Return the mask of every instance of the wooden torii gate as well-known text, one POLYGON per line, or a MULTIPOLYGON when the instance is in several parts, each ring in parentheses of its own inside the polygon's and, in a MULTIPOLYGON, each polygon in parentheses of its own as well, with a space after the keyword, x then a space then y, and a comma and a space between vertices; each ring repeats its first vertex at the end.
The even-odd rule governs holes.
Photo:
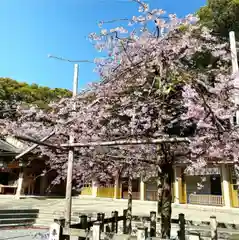
MULTIPOLYGON (((171 137, 173 138, 166 137, 151 139, 128 139, 124 140, 106 141, 93 142, 81 143, 82 142, 74 143, 75 142, 69 143, 71 142, 58 145, 47 143, 46 144, 45 140, 49 139, 50 135, 38 141, 29 137, 16 135, 16 138, 33 143, 35 143, 35 145, 34 145, 25 151, 25 154, 40 145, 56 149, 60 149, 64 151, 69 151, 73 152, 72 148, 73 149, 76 147, 80 148, 85 147, 103 146, 130 145, 151 145, 167 143, 174 143, 185 142, 189 143, 190 139, 186 137, 171 137)), ((72 197, 71 193, 71 189, 72 188, 68 189, 71 184, 67 184, 66 189, 66 202, 65 211, 66 227, 70 226, 71 219, 72 197)), ((68 166, 67 183, 72 182, 72 178, 73 164, 68 164, 68 166)), ((68 157, 68 162, 72 162, 73 160, 74 154, 69 154, 68 157)), ((55 134, 52 131, 51 136, 55 134)), ((20 190, 20 185, 19 188, 20 190)))

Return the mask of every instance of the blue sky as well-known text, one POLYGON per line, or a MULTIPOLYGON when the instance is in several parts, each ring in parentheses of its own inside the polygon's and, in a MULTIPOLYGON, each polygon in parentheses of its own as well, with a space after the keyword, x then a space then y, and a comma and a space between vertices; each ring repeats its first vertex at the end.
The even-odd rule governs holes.
MULTIPOLYGON (((34 83, 51 87, 60 87, 72 89, 73 65, 69 63, 47 58, 48 54, 56 55, 70 59, 82 59, 93 60, 98 54, 87 38, 88 33, 98 31, 97 22, 101 20, 109 20, 126 17, 130 17, 137 14, 137 4, 132 3, 128 0, 0 0, 0 30, 1 34, 0 43, 0 77, 9 77, 19 81, 34 83)), ((195 12, 198 8, 206 3, 206 0, 148 0, 152 8, 156 7, 164 9, 169 13, 177 13, 178 16, 183 16, 189 13, 195 12)), ((80 65, 79 76, 79 87, 82 88, 88 83, 99 79, 98 75, 93 72, 94 65, 85 63, 80 65)))

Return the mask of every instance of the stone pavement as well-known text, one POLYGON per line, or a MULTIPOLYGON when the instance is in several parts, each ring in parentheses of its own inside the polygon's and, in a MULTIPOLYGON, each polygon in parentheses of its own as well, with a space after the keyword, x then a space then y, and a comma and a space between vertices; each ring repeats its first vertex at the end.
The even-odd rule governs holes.
POLYGON ((12 230, 1 230, 0 235, 0 240, 8 240, 12 239, 23 240, 48 240, 48 236, 47 234, 48 230, 36 229, 16 229, 12 230))
MULTIPOLYGON (((61 198, 26 198, 18 200, 8 196, 0 197, 0 209, 39 209, 39 219, 37 219, 36 226, 43 226, 48 227, 52 223, 54 218, 64 216, 65 199, 61 198)), ((178 218, 178 213, 185 213, 185 220, 190 220, 196 222, 206 221, 206 222, 210 221, 210 216, 214 214, 217 218, 217 221, 222 223, 239 225, 239 209, 231 208, 232 209, 225 208, 204 206, 188 205, 172 205, 172 218, 178 218)), ((110 216, 112 211, 117 210, 121 216, 123 209, 127 209, 127 200, 118 200, 97 198, 85 197, 74 197, 72 201, 72 212, 76 214, 77 220, 80 213, 89 214, 95 214, 99 212, 105 212, 106 216, 110 216)), ((25 240, 44 240, 48 239, 47 236, 41 235, 42 234, 47 233, 47 230, 27 229, 20 229, 18 230, 0 230, 0 240, 14 239, 25 240)), ((156 211, 157 203, 148 201, 133 201, 133 215, 140 216, 149 216, 150 211, 156 211)), ((172 235, 176 237, 177 227, 175 224, 172 229, 172 235)))
MULTIPOLYGON (((210 221, 210 216, 215 215, 218 222, 226 223, 231 224, 239 224, 239 209, 232 208, 214 207, 205 206, 187 205, 173 205, 172 210, 172 218, 178 218, 179 213, 185 213, 185 219, 197 222, 206 221, 210 221)), ((53 220, 54 217, 64 216, 64 211, 65 203, 64 199, 44 198, 27 198, 18 200, 14 199, 10 199, 3 201, 0 196, 0 209, 13 208, 36 208, 40 210, 39 218, 49 218, 53 220)), ((108 216, 112 213, 110 212, 117 210, 121 216, 123 209, 127 209, 127 200, 119 200, 85 197, 74 197, 72 203, 72 212, 75 212, 89 214, 94 214, 100 212, 104 212, 108 216)), ((156 211, 156 207, 157 203, 148 201, 139 201, 135 200, 137 201, 133 201, 133 207, 132 209, 133 215, 142 216, 149 216, 150 211, 156 211)))
MULTIPOLYGON (((212 207, 207 206, 185 205, 177 205, 173 204, 172 209, 172 218, 178 218, 178 213, 185 213, 185 220, 191 220, 197 222, 206 221, 210 221, 210 216, 214 215, 217 217, 217 221, 226 223, 235 224, 239 224, 239 209, 232 208, 212 207)), ((73 211, 86 212, 87 213, 93 212, 95 213, 100 212, 104 212, 109 214, 116 209, 121 214, 124 211, 122 210, 127 208, 127 200, 111 200, 101 199, 83 198, 79 199, 73 199, 73 211)), ((138 216, 149 216, 150 211, 156 211, 157 207, 157 203, 149 201, 133 201, 132 214, 138 216)), ((63 203, 62 207, 65 205, 63 203)))

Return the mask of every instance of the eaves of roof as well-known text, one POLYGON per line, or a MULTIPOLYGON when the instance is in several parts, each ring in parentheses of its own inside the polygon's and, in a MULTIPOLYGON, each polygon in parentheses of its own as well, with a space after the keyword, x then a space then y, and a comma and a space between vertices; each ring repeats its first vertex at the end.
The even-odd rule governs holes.
POLYGON ((22 151, 9 143, 1 139, 0 140, 0 150, 1 150, 8 153, 14 153, 16 154, 21 152, 22 151))

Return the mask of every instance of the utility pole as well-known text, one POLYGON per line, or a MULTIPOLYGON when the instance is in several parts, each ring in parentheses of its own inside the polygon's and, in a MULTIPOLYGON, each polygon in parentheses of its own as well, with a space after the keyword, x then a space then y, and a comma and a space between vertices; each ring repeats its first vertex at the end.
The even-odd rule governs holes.
MULTIPOLYGON (((235 33, 236 32, 232 31, 229 33, 230 45, 231 52, 232 70, 232 75, 235 77, 234 82, 235 94, 234 99, 235 97, 235 104, 236 108, 235 119, 235 125, 238 126, 239 124, 239 112, 238 108, 239 104, 239 81, 238 66, 238 62, 236 44, 235 33)), ((234 164, 234 168, 237 178, 237 188, 239 191, 239 180, 238 176, 239 172, 239 168, 238 159, 237 160, 234 164)))
MULTIPOLYGON (((67 179, 66 189, 65 204, 65 227, 67 228, 70 226, 71 222, 71 218, 72 198, 72 175, 73 171, 74 155, 74 149, 73 147, 69 150, 68 159, 67 179)), ((53 58, 58 60, 65 61, 70 63, 74 63, 74 69, 73 88, 73 98, 76 97, 78 90, 78 73, 79 65, 75 63, 94 63, 93 61, 85 60, 71 60, 66 58, 55 56, 50 54, 49 53, 48 58, 53 58)), ((69 143, 73 143, 74 141, 74 136, 70 135, 69 138, 69 143)), ((76 106, 74 102, 73 106, 73 110, 76 110, 76 106)))
MULTIPOLYGON (((237 51, 236 46, 235 33, 236 32, 232 31, 229 33, 230 43, 231 54, 232 68, 232 75, 236 78, 234 82, 234 87, 237 88, 239 87, 239 79, 237 79, 238 77, 238 66, 237 51)), ((239 103, 239 90, 236 90, 235 97, 235 103, 238 107, 239 103)), ((239 115, 237 110, 236 115, 236 125, 239 125, 239 115)))
MULTIPOLYGON (((66 189, 65 216, 66 224, 65 222, 65 227, 68 228, 69 228, 71 223, 71 219, 72 199, 72 180, 74 160, 74 150, 73 148, 69 150, 68 159, 67 179, 66 189)), ((74 70, 73 89, 73 98, 76 97, 78 89, 78 68, 79 68, 78 64, 74 64, 74 70)), ((71 134, 69 137, 69 143, 73 143, 74 141, 74 136, 71 134)), ((74 102, 73 106, 73 110, 76 110, 76 106, 74 102)))

